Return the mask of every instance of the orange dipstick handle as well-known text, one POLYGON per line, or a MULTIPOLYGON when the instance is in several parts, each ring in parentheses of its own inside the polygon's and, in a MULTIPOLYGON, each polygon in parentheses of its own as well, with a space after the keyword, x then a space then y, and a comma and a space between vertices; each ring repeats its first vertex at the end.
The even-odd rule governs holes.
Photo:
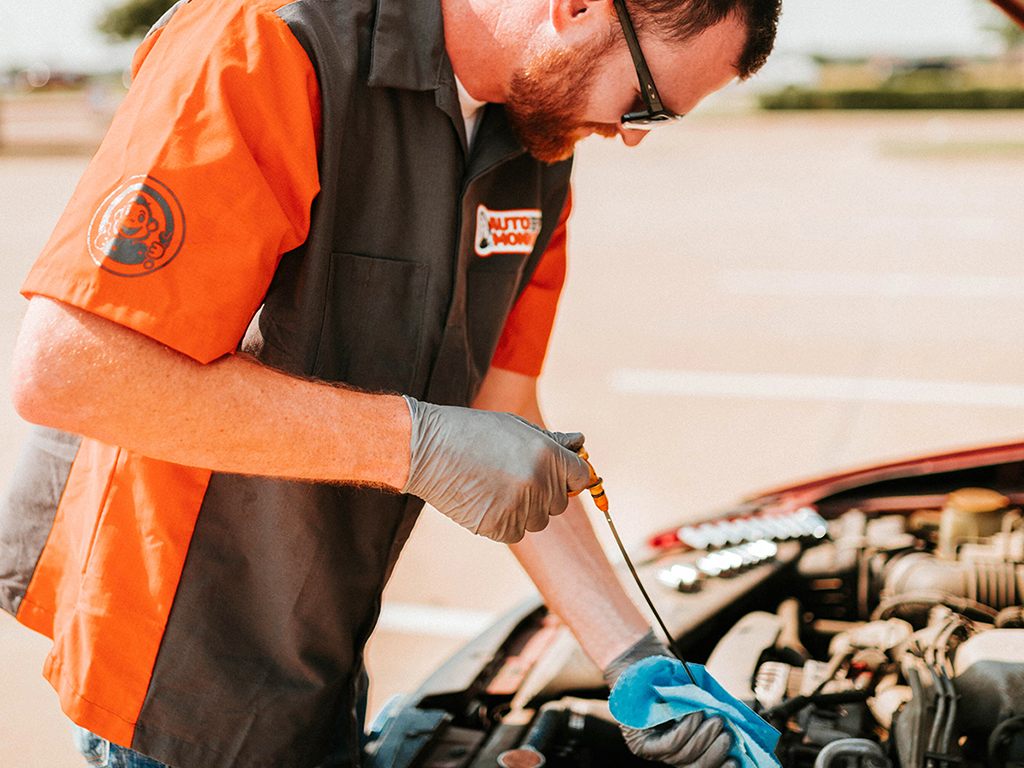
MULTIPOLYGON (((589 461, 589 455, 585 449, 581 448, 577 454, 587 462, 590 472, 590 484, 587 488, 590 492, 595 504, 600 511, 607 513, 609 509, 608 501, 602 484, 603 480, 598 476, 589 461)), ((580 492, 570 492, 570 496, 578 495, 580 492)))

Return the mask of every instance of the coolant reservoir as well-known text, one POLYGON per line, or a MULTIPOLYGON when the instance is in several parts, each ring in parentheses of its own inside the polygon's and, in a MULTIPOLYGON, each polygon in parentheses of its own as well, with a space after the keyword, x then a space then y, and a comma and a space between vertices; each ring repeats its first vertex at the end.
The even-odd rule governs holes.
POLYGON ((958 546, 965 542, 985 539, 1001 531, 1003 517, 1009 504, 1009 499, 996 491, 980 488, 965 488, 950 493, 941 514, 938 555, 944 559, 955 560, 958 546))

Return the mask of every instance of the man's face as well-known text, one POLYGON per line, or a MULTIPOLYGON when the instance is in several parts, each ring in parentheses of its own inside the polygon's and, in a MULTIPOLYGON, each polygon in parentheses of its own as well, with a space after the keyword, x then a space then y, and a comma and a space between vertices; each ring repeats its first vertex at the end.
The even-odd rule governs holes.
MULTIPOLYGON (((620 136, 627 145, 634 146, 642 140, 647 131, 622 128, 621 114, 643 107, 634 66, 624 39, 620 36, 614 43, 607 36, 600 39, 591 38, 574 48, 542 51, 513 75, 505 105, 513 131, 525 148, 535 157, 548 163, 569 158, 579 140, 593 134, 609 137, 620 136)), ((736 76, 735 67, 746 40, 746 26, 731 16, 690 41, 682 43, 660 41, 648 34, 641 37, 641 46, 666 109, 678 114, 686 114, 705 96, 729 83, 736 76)))

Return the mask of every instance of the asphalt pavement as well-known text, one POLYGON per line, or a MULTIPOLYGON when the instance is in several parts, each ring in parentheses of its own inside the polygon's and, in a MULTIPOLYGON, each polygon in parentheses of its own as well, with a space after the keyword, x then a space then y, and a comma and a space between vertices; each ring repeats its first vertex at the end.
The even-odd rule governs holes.
MULTIPOLYGON (((1024 425, 1024 281, 1020 203, 1024 196, 1024 113, 750 114, 709 110, 629 151, 614 141, 592 139, 582 144, 575 173, 575 211, 570 224, 570 272, 542 384, 542 400, 550 427, 585 432, 591 459, 603 477, 617 525, 627 542, 722 508, 755 490, 844 468, 948 449, 1023 439, 1024 425)), ((372 710, 417 682, 493 616, 525 598, 532 589, 506 549, 469 534, 427 509, 388 589, 384 615, 369 650, 372 710)), ((24 305, 17 288, 74 189, 102 120, 77 105, 72 118, 44 130, 38 117, 6 109, 7 147, 0 150, 0 375, 6 388, 10 354, 24 305)), ((0 626, 0 767, 61 768, 79 765, 53 693, 39 674, 47 643, 3 615, 0 626)), ((4 395, 0 402, 0 485, 7 485, 25 429, 4 395)))

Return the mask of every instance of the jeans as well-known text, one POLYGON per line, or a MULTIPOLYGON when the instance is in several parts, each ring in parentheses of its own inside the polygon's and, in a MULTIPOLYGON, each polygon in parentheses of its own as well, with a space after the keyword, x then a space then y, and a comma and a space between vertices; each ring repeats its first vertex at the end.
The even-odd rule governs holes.
POLYGON ((87 765, 96 768, 168 768, 166 765, 146 756, 110 742, 78 726, 73 724, 73 737, 76 748, 85 757, 87 765))

